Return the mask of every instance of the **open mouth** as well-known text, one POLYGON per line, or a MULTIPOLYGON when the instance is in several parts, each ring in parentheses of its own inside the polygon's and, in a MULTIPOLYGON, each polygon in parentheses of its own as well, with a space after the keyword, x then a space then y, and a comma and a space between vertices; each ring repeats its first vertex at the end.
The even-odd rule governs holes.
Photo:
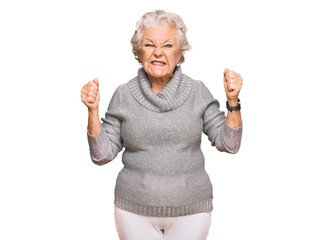
POLYGON ((151 64, 155 66, 164 66, 167 64, 165 62, 161 61, 152 61, 151 64))

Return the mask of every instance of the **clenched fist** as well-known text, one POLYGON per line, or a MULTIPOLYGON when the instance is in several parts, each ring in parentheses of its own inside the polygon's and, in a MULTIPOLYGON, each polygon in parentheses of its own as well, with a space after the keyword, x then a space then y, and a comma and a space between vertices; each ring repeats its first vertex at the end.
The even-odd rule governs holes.
POLYGON ((83 86, 83 87, 81 91, 81 99, 84 104, 88 107, 88 110, 98 110, 99 101, 100 97, 99 88, 99 83, 97 78, 83 86))
POLYGON ((226 68, 224 72, 224 85, 228 102, 230 106, 236 106, 238 101, 238 96, 242 86, 243 82, 243 80, 241 76, 237 73, 226 68))

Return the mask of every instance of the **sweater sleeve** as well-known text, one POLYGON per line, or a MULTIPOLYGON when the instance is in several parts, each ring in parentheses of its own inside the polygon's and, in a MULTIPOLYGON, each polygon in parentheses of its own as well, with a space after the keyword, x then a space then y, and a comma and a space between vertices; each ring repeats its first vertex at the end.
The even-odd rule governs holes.
POLYGON ((204 110, 203 117, 203 132, 207 135, 211 145, 216 147, 219 151, 223 151, 229 153, 237 153, 240 147, 242 134, 242 125, 236 129, 229 127, 226 122, 226 117, 224 112, 219 109, 220 105, 218 100, 214 99, 212 95, 204 83, 200 81, 201 97, 203 101, 204 110))
POLYGON ((121 129, 122 123, 119 116, 119 112, 121 99, 120 94, 118 88, 114 93, 110 101, 107 112, 105 114, 105 118, 101 118, 102 122, 102 125, 100 133, 96 135, 90 135, 87 131, 87 135, 89 146, 91 159, 95 164, 102 165, 107 163, 113 160, 123 148, 123 140, 121 134, 121 129))

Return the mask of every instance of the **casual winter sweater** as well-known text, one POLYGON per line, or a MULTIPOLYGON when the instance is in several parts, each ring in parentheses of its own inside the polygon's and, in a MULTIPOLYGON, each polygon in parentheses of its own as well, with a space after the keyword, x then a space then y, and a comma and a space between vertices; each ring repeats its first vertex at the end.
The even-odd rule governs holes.
POLYGON ((115 206, 134 213, 147 216, 168 217, 188 215, 212 210, 213 191, 210 179, 204 168, 204 156, 200 148, 202 131, 206 134, 212 145, 220 151, 235 153, 239 150, 242 133, 242 126, 236 129, 230 128, 226 123, 226 118, 224 112, 219 110, 219 103, 212 95, 202 81, 194 80, 182 73, 181 68, 177 66, 172 78, 157 95, 153 92, 146 74, 143 68, 139 69, 138 76, 117 88, 112 97, 105 116, 102 120, 102 127, 100 133, 94 136, 87 133, 91 158, 94 163, 101 165, 113 160, 124 147, 124 151, 122 156, 123 168, 119 173, 116 181, 114 202, 115 206))

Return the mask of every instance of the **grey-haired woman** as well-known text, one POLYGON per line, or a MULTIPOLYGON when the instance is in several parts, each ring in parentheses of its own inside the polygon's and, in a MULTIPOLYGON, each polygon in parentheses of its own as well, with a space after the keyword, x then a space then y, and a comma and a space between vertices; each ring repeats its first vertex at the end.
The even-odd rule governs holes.
POLYGON ((116 227, 121 240, 153 240, 161 239, 176 240, 180 239, 191 240, 199 240, 206 239, 210 228, 213 196, 212 185, 204 167, 204 157, 200 147, 202 131, 206 134, 212 145, 220 151, 235 153, 239 150, 242 133, 242 123, 238 96, 243 82, 240 75, 228 69, 224 69, 224 88, 226 93, 228 113, 226 117, 224 112, 219 110, 219 104, 202 81, 194 80, 182 73, 180 64, 184 62, 184 53, 191 48, 186 37, 186 26, 178 15, 159 10, 147 13, 138 21, 135 33, 131 41, 135 57, 142 65, 135 77, 117 88, 112 97, 104 118, 99 119, 99 81, 95 79, 84 86, 81 91, 82 101, 88 108, 88 131, 87 135, 90 149, 90 155, 93 162, 99 165, 111 162, 124 147, 122 158, 124 166, 118 175, 115 188, 115 215, 116 227))

